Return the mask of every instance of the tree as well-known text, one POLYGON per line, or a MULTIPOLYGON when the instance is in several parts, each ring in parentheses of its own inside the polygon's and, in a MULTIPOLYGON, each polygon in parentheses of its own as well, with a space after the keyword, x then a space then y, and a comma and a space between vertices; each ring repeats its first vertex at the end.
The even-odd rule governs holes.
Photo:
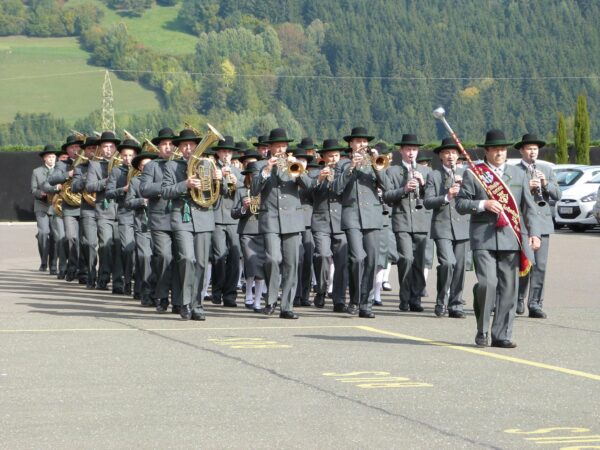
POLYGON ((556 138, 557 142, 556 159, 556 164, 565 164, 569 162, 568 148, 567 139, 567 131, 564 117, 563 113, 559 113, 558 124, 556 138))
POLYGON ((590 160, 589 150, 590 142, 590 129, 589 118, 587 108, 586 98, 582 93, 578 97, 575 119, 574 130, 574 141, 576 153, 576 163, 581 164, 590 165, 590 160))

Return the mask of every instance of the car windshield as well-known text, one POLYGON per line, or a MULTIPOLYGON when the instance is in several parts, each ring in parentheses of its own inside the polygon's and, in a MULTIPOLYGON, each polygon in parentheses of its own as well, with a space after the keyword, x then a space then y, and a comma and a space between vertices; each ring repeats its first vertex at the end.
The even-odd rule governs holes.
POLYGON ((596 174, 592 179, 587 182, 589 183, 593 183, 600 184, 600 174, 596 174))
POLYGON ((582 170, 574 169, 559 169, 555 171, 556 178, 559 186, 570 186, 574 184, 583 174, 582 170))

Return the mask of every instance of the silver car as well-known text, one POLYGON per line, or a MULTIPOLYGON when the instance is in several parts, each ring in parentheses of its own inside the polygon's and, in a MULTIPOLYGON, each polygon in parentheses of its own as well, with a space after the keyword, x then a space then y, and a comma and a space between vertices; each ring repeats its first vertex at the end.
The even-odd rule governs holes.
POLYGON ((592 211, 597 199, 597 193, 600 186, 600 167, 596 166, 586 167, 573 168, 562 174, 561 178, 564 183, 570 183, 569 187, 563 191, 562 198, 556 203, 555 212, 555 221, 557 225, 566 225, 573 231, 581 232, 594 227, 598 222, 592 211))

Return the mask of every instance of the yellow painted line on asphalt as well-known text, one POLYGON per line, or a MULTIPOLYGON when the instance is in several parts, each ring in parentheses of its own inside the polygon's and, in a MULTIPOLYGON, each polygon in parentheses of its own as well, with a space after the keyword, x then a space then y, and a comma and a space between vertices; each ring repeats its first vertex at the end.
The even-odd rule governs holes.
POLYGON ((348 325, 346 326, 291 326, 237 327, 200 327, 194 328, 190 327, 182 328, 70 328, 48 329, 0 329, 0 334, 36 333, 81 332, 144 332, 153 331, 151 332, 168 331, 217 331, 222 330, 226 331, 247 330, 296 329, 328 329, 351 328, 358 328, 355 326, 348 325))
POLYGON ((413 341, 426 343, 430 345, 444 347, 486 357, 515 363, 534 367, 553 371, 589 379, 596 381, 600 381, 600 375, 585 372, 529 360, 486 351, 464 346, 456 345, 424 338, 412 336, 366 326, 356 326, 356 328, 373 333, 390 336, 413 341))

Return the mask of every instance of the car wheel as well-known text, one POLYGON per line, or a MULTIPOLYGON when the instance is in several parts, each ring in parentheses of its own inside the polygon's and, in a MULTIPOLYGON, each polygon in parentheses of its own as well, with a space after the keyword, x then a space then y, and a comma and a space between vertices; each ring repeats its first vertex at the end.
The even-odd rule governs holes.
POLYGON ((589 229, 590 229, 590 227, 586 225, 577 224, 573 224, 568 226, 571 231, 576 232, 584 232, 589 229))

